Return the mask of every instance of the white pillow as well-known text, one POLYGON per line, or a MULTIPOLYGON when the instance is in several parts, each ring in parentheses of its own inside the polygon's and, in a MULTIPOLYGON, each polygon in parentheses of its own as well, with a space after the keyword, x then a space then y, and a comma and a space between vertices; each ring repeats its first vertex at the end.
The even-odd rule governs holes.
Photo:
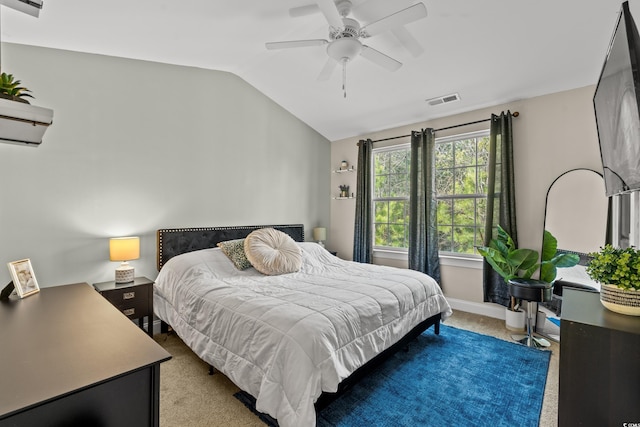
POLYGON ((300 269, 302 262, 301 250, 297 244, 290 236, 283 232, 270 228, 264 228, 252 232, 245 238, 244 247, 247 258, 254 268, 260 272, 267 275, 276 275, 295 272, 300 269))

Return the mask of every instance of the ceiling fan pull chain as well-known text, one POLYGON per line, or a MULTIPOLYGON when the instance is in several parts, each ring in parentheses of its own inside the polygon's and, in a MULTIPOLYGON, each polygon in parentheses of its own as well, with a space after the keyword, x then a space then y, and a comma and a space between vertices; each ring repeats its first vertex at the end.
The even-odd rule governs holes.
POLYGON ((344 98, 346 98, 346 68, 347 62, 346 58, 343 58, 342 62, 343 66, 343 84, 342 86, 343 90, 344 98))

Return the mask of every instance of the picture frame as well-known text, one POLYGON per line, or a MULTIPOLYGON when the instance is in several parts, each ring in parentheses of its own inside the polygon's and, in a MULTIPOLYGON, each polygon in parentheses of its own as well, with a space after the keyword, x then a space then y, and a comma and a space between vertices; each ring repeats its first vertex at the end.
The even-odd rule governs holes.
POLYGON ((21 259, 23 260, 14 261, 7 263, 12 277, 16 292, 21 299, 40 291, 32 266, 30 259, 21 259))

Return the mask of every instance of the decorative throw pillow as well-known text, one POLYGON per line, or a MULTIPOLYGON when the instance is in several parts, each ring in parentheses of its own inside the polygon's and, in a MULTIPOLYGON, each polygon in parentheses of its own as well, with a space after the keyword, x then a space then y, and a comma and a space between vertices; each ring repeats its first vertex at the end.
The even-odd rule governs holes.
POLYGON ((236 268, 240 270, 244 270, 252 266, 246 256, 244 248, 244 239, 236 239, 234 240, 226 241, 218 243, 218 247, 220 247, 221 251, 231 260, 236 268))
POLYGON ((260 272, 267 275, 276 275, 295 272, 300 269, 302 262, 302 257, 300 249, 296 242, 286 233, 270 228, 266 228, 252 231, 246 238, 244 242, 244 249, 249 262, 260 272))

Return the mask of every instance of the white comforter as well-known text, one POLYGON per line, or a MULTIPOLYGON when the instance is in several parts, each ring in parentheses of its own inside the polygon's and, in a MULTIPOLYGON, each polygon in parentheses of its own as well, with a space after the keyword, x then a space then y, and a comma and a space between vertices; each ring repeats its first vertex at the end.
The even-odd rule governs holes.
POLYGON ((397 341, 421 321, 440 312, 444 320, 452 314, 451 309, 436 282, 427 275, 411 270, 344 261, 334 256, 315 243, 301 243, 304 264, 299 272, 277 276, 266 276, 253 269, 238 271, 227 257, 217 248, 188 253, 172 258, 161 270, 155 283, 154 304, 156 315, 169 324, 197 355, 229 377, 236 385, 256 397, 256 409, 277 418, 281 427, 314 426, 316 421, 314 403, 323 391, 336 392, 339 382, 376 355, 397 341))

